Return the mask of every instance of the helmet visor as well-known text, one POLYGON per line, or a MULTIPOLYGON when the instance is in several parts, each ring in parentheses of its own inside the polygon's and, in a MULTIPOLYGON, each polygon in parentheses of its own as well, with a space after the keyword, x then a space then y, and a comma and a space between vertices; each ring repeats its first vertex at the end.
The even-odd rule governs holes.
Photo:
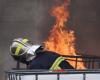
POLYGON ((27 39, 23 39, 23 41, 18 40, 14 40, 14 41, 10 47, 11 55, 14 55, 19 56, 25 53, 26 53, 26 52, 28 49, 28 45, 26 45, 26 44, 28 40, 27 39))

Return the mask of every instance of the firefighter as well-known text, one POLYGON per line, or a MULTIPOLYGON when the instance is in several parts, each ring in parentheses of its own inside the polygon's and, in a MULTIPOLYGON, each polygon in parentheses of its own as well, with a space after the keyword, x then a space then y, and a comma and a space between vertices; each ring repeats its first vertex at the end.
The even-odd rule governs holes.
POLYGON ((11 55, 14 59, 23 63, 27 65, 28 65, 28 69, 41 69, 56 70, 60 70, 69 69, 73 69, 73 68, 65 59, 65 58, 58 54, 54 52, 50 51, 48 51, 44 50, 44 49, 43 45, 35 45, 27 39, 19 38, 18 39, 14 39, 10 47, 11 55))

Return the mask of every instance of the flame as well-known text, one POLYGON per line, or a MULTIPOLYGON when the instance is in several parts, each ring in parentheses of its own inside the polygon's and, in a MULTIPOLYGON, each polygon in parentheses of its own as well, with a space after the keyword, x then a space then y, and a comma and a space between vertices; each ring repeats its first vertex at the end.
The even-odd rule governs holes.
MULTIPOLYGON (((68 8, 70 4, 71 1, 69 0, 64 0, 64 3, 60 5, 54 6, 51 10, 51 12, 50 10, 52 16, 55 16, 56 20, 55 19, 55 23, 51 31, 50 30, 50 34, 48 38, 44 43, 45 45, 45 49, 51 51, 53 51, 59 54, 64 55, 70 55, 74 56, 78 55, 76 53, 75 44, 75 40, 74 31, 70 30, 67 29, 65 25, 65 21, 67 24, 69 17, 70 17, 68 8)), ((83 69, 85 68, 83 63, 81 62, 77 64, 77 69, 83 69)), ((68 61, 75 69, 75 61, 72 61, 68 60, 68 61)))

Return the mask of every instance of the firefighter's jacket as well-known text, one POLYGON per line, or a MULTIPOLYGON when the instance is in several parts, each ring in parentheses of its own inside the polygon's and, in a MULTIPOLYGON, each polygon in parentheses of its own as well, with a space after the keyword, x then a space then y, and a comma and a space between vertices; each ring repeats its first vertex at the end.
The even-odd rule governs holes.
POLYGON ((58 54, 54 52, 48 51, 42 51, 44 52, 40 52, 35 55, 37 55, 33 60, 29 62, 28 67, 30 69, 45 69, 54 70, 67 69, 73 69, 73 68, 63 57, 58 54))

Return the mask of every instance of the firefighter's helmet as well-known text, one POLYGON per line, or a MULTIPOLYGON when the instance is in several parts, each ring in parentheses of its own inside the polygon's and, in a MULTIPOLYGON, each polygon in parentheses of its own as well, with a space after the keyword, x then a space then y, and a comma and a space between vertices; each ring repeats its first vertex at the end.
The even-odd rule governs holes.
POLYGON ((40 45, 33 45, 33 43, 27 39, 19 38, 18 39, 14 39, 10 47, 11 54, 15 59, 17 57, 19 60, 19 57, 24 60, 29 61, 33 59, 35 56, 36 58, 36 51, 42 46, 40 45))

